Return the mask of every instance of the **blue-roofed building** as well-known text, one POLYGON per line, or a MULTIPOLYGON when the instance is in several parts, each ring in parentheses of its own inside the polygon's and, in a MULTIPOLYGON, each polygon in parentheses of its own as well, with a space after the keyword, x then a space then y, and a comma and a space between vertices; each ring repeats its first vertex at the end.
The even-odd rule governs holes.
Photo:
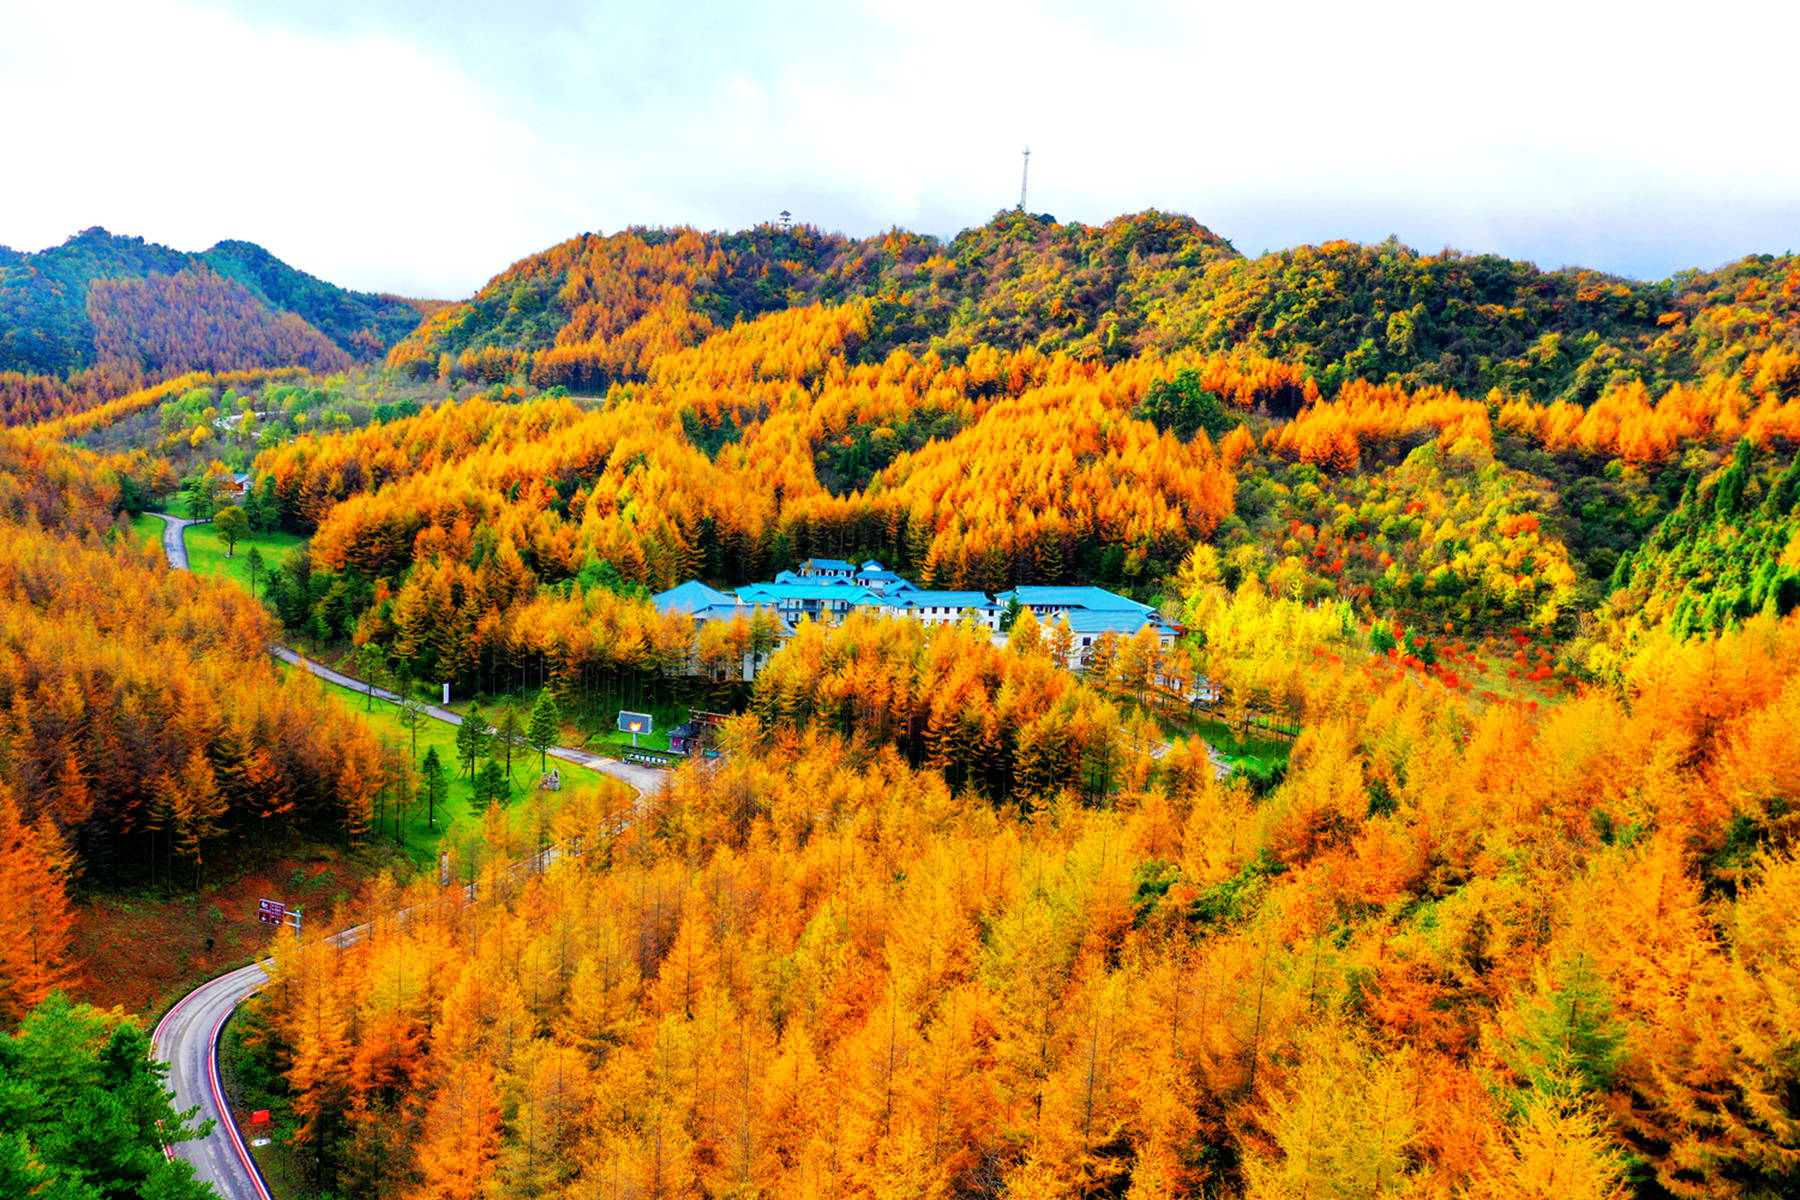
POLYGON ((1043 620, 1044 634, 1065 622, 1071 631, 1069 654, 1064 666, 1073 671, 1086 669, 1094 647, 1104 635, 1111 634, 1119 641, 1129 640, 1147 627, 1153 631, 1160 648, 1166 651, 1173 648, 1180 630, 1154 611, 1142 612, 1122 610, 1091 610, 1073 609, 1043 620))
POLYGON ((972 610, 982 625, 992 633, 998 633, 1004 609, 981 591, 931 591, 914 588, 887 596, 890 609, 897 615, 904 615, 928 624, 949 624, 961 620, 964 614, 972 610))
POLYGON ((737 590, 737 599, 746 604, 771 607, 791 626, 803 618, 815 620, 841 619, 855 608, 886 606, 883 598, 874 592, 845 583, 807 580, 799 583, 750 584, 737 590))
POLYGON ((1097 587, 1056 587, 1025 586, 997 595, 995 601, 1004 608, 1015 595, 1023 607, 1028 608, 1041 620, 1072 611, 1128 611, 1148 614, 1154 612, 1151 607, 1097 587))
POLYGON ((1072 633, 1066 667, 1071 670, 1085 670, 1095 644, 1108 632, 1120 640, 1131 639, 1148 625, 1164 650, 1172 648, 1181 631, 1153 608, 1098 587, 1022 587, 995 597, 995 604, 1004 609, 1016 595, 1021 605, 1035 614, 1046 633, 1060 622, 1067 622, 1072 633))
POLYGON ((856 574, 851 581, 855 585, 884 596, 893 596, 897 594, 918 589, 913 583, 896 573, 885 569, 869 569, 866 564, 856 574))
POLYGON ((857 571, 856 566, 846 561, 830 559, 810 558, 800 564, 797 572, 800 577, 821 582, 838 581, 849 582, 857 571))
MULTIPOLYGON (((741 618, 748 620, 754 615, 757 605, 741 600, 738 596, 712 588, 697 580, 691 580, 650 598, 660 614, 687 614, 694 622, 696 629, 710 622, 728 623, 741 618)), ((751 682, 784 641, 793 634, 788 622, 781 621, 776 631, 775 645, 760 651, 747 649, 735 669, 729 666, 722 668, 721 679, 734 677, 751 682)), ((688 661, 688 674, 705 674, 715 669, 703 666, 695 652, 688 661)))
POLYGON ((735 607, 739 604, 736 596, 710 587, 698 580, 691 580, 651 597, 653 603, 660 613, 681 612, 693 614, 703 610, 726 606, 735 607))

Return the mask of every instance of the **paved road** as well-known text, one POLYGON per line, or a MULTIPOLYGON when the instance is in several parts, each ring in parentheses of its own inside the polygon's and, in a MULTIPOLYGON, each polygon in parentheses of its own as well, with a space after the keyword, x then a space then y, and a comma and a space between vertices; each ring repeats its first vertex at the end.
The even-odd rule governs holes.
POLYGON ((189 570, 189 562, 184 539, 184 530, 189 526, 202 523, 194 520, 175 517, 167 514, 151 513, 164 522, 162 544, 165 554, 172 569, 189 570))
POLYGON ((263 967, 253 964, 208 982, 178 1002, 159 1023, 152 1038, 154 1056, 171 1064, 168 1082, 176 1097, 173 1107, 180 1112, 198 1106, 196 1125, 211 1119, 215 1124, 211 1136, 174 1145, 173 1154, 194 1164, 196 1178, 211 1185, 222 1200, 269 1200, 269 1194, 225 1103, 218 1073, 216 1046, 224 1022, 240 1002, 268 980, 263 967))
MULTIPOLYGON (((1230 775, 1232 768, 1228 760, 1209 743, 1204 743, 1209 761, 1213 769, 1216 779, 1223 780, 1230 775)), ((1148 752, 1149 756, 1159 760, 1167 755, 1173 748, 1171 744, 1158 740, 1150 745, 1148 752)))
MULTIPOLYGON (((194 1163, 196 1178, 211 1185, 221 1200, 270 1200, 268 1191, 225 1104, 217 1063, 217 1045, 224 1023, 237 1006, 268 980, 263 965, 252 964, 201 985, 169 1010, 152 1035, 154 1057, 172 1064, 168 1078, 178 1112, 197 1106, 196 1123, 215 1122, 210 1136, 177 1144, 172 1153, 194 1163)), ((569 747, 550 748, 549 755, 619 778, 644 797, 659 789, 663 775, 653 768, 618 762, 569 747)), ((310 660, 286 647, 272 644, 271 651, 277 658, 300 666, 319 677, 355 690, 368 691, 367 684, 310 660)), ((153 513, 165 522, 163 544, 171 569, 189 569, 183 535, 185 527, 199 522, 153 513)), ((447 709, 428 705, 427 714, 443 722, 461 724, 461 716, 447 709)), ((331 941, 343 944, 354 940, 363 932, 359 927, 336 934, 331 941)), ((398 696, 384 689, 374 689, 378 698, 397 703, 398 696)))
MULTIPOLYGON (((553 747, 547 752, 550 757, 583 766, 621 780, 644 796, 660 789, 663 773, 655 768, 623 762, 570 747, 553 747)), ((324 680, 355 691, 366 693, 371 690, 368 684, 310 659, 288 647, 276 644, 269 648, 277 659, 299 667, 324 680)), ((163 547, 171 569, 190 569, 184 539, 185 528, 200 522, 156 513, 164 523, 163 547)), ((424 711, 432 718, 452 725, 461 725, 461 716, 446 708, 429 704, 424 711)), ((373 688, 375 698, 392 703, 400 701, 398 695, 389 689, 373 688)))

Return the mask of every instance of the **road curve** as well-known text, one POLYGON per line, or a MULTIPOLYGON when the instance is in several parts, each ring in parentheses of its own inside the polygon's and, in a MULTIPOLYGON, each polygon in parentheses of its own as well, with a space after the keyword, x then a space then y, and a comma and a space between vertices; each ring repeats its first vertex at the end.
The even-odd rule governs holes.
MULTIPOLYGON (((551 747, 547 755, 617 778, 644 795, 653 794, 660 786, 663 774, 655 768, 620 761, 573 748, 551 747)), ((273 643, 269 649, 273 656, 338 686, 367 694, 372 690, 374 698, 397 704, 401 698, 391 690, 376 687, 312 660, 288 647, 273 643)), ((190 569, 184 538, 185 529, 200 522, 159 513, 152 513, 165 523, 162 544, 171 569, 190 569)), ((428 704, 423 711, 432 718, 454 726, 462 723, 462 717, 449 709, 428 704)))
POLYGON ((153 1056, 171 1064, 167 1082, 175 1096, 176 1111, 198 1107, 196 1124, 211 1120, 215 1125, 209 1136, 175 1144, 171 1153, 193 1164, 196 1178, 210 1185, 223 1200, 270 1200, 270 1195, 225 1104, 215 1049, 224 1023, 237 1006, 268 979, 263 966, 252 964, 210 981, 181 999, 160 1021, 152 1036, 153 1056))
POLYGON ((172 569, 189 570, 189 560, 185 545, 184 532, 187 527, 201 522, 160 513, 150 513, 164 522, 164 529, 162 537, 162 547, 172 569))
MULTIPOLYGON (((176 1003, 158 1024, 151 1038, 154 1057, 171 1065, 168 1080, 178 1112, 197 1107, 196 1123, 215 1122, 209 1136, 175 1144, 170 1153, 194 1164, 196 1178, 211 1185, 221 1200, 270 1200, 270 1195, 225 1101, 217 1061, 217 1047, 224 1024, 234 1010, 269 979, 261 964, 251 964, 203 984, 176 1003)), ((568 747, 552 747, 548 755, 616 777, 638 792, 641 800, 659 789, 663 775, 651 768, 620 762, 568 747)), ((271 654, 330 682, 367 693, 369 685, 304 657, 286 646, 271 645, 271 654)), ((157 513, 165 525, 162 543, 171 569, 190 569, 183 534, 195 521, 157 513)), ((425 712, 435 719, 460 726, 461 716, 439 706, 427 706, 425 712)), ((342 945, 358 938, 362 926, 335 934, 331 940, 342 945)), ((398 695, 376 687, 373 695, 385 701, 398 702, 398 695)))
MULTIPOLYGON (((652 794, 660 787, 663 773, 655 768, 627 763, 568 747, 556 746, 548 749, 547 756, 585 767, 620 780, 644 795, 652 794)), ((286 646, 272 645, 271 652, 276 658, 302 669, 328 682, 364 694, 372 693, 375 699, 393 703, 399 703, 399 696, 390 690, 376 687, 312 660, 286 646)), ((433 719, 455 726, 462 725, 462 717, 452 710, 435 705, 425 705, 422 710, 433 719)))

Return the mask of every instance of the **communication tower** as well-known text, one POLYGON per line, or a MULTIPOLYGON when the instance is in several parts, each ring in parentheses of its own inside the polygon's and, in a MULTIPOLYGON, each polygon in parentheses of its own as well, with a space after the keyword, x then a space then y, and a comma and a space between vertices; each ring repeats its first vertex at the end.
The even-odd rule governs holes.
POLYGON ((1030 150, 1027 146, 1023 151, 1023 165, 1021 181, 1021 191, 1019 205, 1019 211, 1023 212, 1026 208, 1026 203, 1029 163, 1030 150))

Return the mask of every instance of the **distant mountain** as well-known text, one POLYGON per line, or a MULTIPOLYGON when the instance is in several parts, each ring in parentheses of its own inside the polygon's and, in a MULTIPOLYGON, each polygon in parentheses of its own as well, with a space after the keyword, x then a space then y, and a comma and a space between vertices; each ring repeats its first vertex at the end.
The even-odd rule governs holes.
POLYGON ((790 307, 866 298, 881 301, 862 357, 881 356, 899 346, 961 354, 982 343, 1119 359, 1129 353, 1138 321, 1119 317, 1151 304, 1168 281, 1189 277, 1214 263, 1239 257, 1227 242, 1188 217, 1149 211, 1096 226, 1058 224, 1051 216, 1009 212, 948 242, 899 230, 855 240, 804 226, 786 230, 767 225, 731 234, 637 228, 608 236, 587 233, 513 265, 466 303, 436 314, 393 351, 389 362, 418 373, 436 369, 441 355, 467 356, 479 374, 532 355, 535 380, 588 389, 639 376, 655 353, 692 343, 739 320, 790 307))
POLYGON ((523 367, 534 383, 590 390, 641 377, 654 356, 756 315, 788 307, 866 298, 875 306, 860 358, 880 358, 896 348, 959 357, 982 343, 1116 362, 1137 353, 1246 349, 1304 366, 1328 396, 1349 380, 1452 388, 1477 397, 1496 387, 1515 394, 1588 403, 1616 380, 1635 377, 1652 386, 1719 373, 1787 370, 1785 357, 1800 349, 1800 258, 1750 257, 1715 272, 1646 283, 1579 269, 1553 271, 1492 255, 1421 254, 1393 240, 1372 245, 1335 241, 1247 258, 1192 218, 1149 210, 1091 227, 1015 210, 946 242, 899 231, 864 239, 767 226, 732 234, 638 228, 607 236, 585 234, 512 266, 469 301, 434 315, 392 350, 389 363, 420 375, 436 371, 446 353, 476 377, 499 378, 523 367))
POLYGON ((201 254, 186 253, 93 227, 58 246, 38 253, 0 252, 0 370, 61 377, 96 366, 119 366, 159 375, 181 370, 301 365, 327 370, 377 358, 418 323, 418 312, 400 299, 344 290, 300 272, 250 242, 226 241, 201 254))
POLYGON ((220 275, 238 282, 274 309, 297 314, 328 337, 333 343, 360 359, 378 357, 418 326, 420 313, 409 303, 398 298, 344 290, 291 267, 261 247, 246 241, 229 240, 219 242, 200 257, 220 275))

